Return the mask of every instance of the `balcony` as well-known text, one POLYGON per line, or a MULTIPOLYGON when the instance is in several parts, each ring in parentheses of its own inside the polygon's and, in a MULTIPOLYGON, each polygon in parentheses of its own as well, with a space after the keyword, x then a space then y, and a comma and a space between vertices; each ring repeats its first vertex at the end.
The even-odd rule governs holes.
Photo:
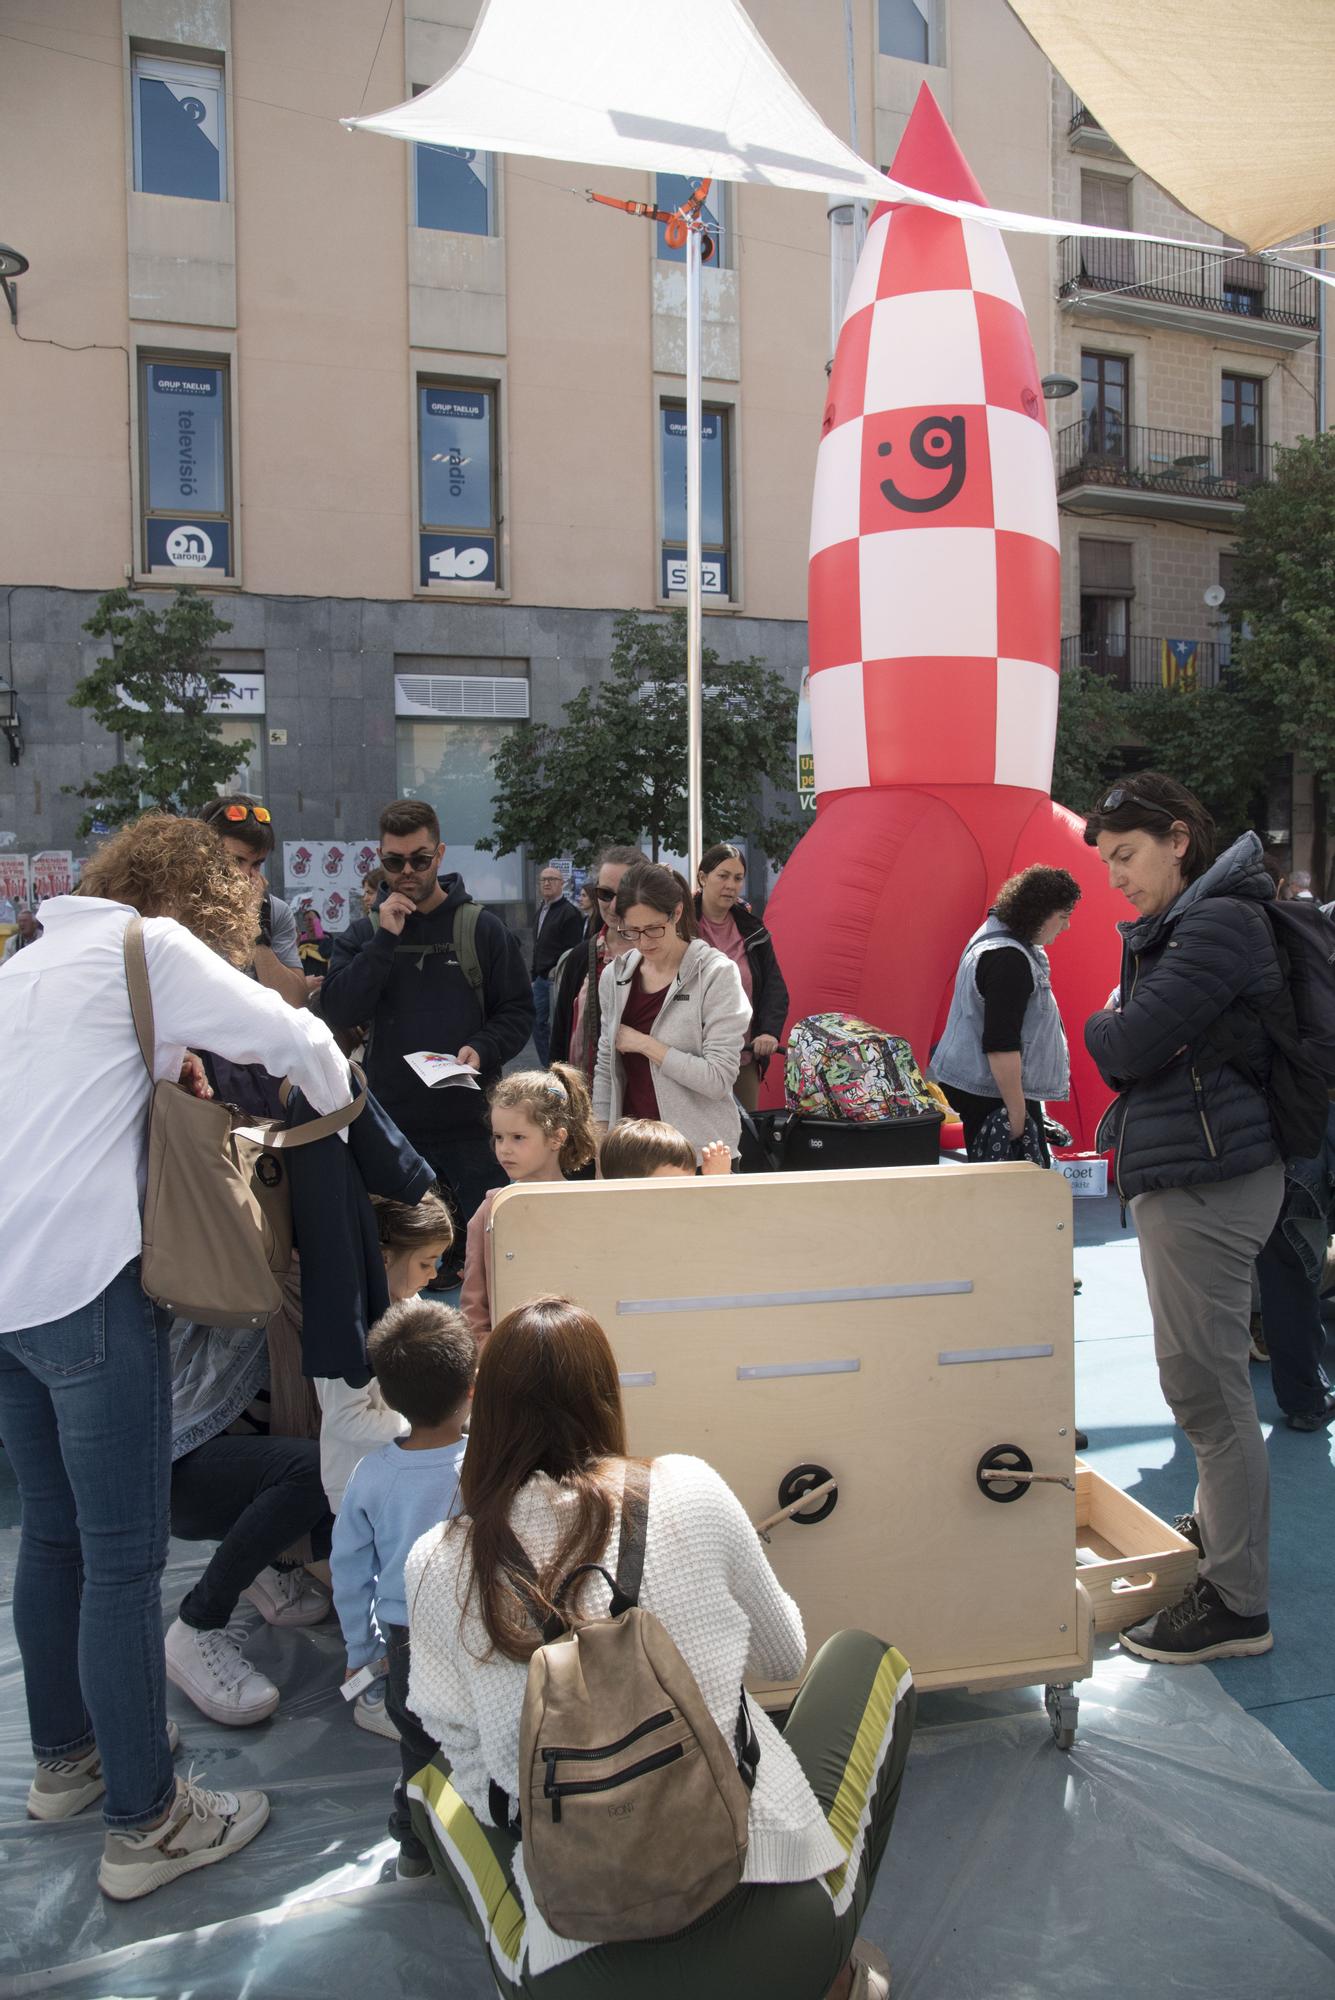
POLYGON ((1061 666, 1065 670, 1081 666, 1114 682, 1123 691, 1141 691, 1182 686, 1215 686, 1226 663, 1220 659, 1220 648, 1215 642, 1172 640, 1142 635, 1089 639, 1077 634, 1061 638, 1061 666))
POLYGON ((1223 324, 1230 324, 1233 337, 1249 345, 1295 352, 1314 339, 1318 331, 1318 281, 1302 272, 1282 268, 1264 258, 1221 248, 1184 249, 1169 245, 1072 236, 1060 241, 1058 298, 1063 310, 1078 319, 1118 320, 1124 323, 1206 333, 1218 338, 1223 324))
POLYGON ((1122 160, 1126 157, 1119 147, 1081 100, 1073 96, 1068 131, 1069 143, 1073 151, 1099 157, 1122 160))
POLYGON ((1235 523, 1247 490, 1273 478, 1273 448, 1251 442, 1114 423, 1106 414, 1089 416, 1064 428, 1057 437, 1057 481, 1059 502, 1070 511, 1178 521, 1193 525, 1229 529, 1235 523))

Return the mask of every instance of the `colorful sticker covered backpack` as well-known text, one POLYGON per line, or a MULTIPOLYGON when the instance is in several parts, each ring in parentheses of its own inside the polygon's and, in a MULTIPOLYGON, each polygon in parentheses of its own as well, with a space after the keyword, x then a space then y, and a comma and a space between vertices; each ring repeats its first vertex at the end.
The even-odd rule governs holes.
POLYGON ((917 1116, 942 1109, 942 1100, 923 1076, 907 1040, 892 1035, 849 1013, 831 1012, 801 1019, 789 1032, 785 1084, 787 1110, 809 1117, 864 1122, 917 1116))

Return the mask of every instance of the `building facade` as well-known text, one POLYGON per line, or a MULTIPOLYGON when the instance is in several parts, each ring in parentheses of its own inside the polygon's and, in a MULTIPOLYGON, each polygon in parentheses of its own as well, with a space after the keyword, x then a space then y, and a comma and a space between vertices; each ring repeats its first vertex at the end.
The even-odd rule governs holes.
MULTIPOLYGON (((148 598, 185 580, 209 592, 231 625, 218 650, 238 689, 224 727, 249 749, 238 784, 265 792, 286 840, 354 840, 373 833, 380 803, 400 791, 431 796, 470 887, 500 906, 526 901, 528 858, 485 855, 495 744, 526 715, 548 721, 604 668, 616 613, 679 602, 684 556, 684 267, 659 228, 586 202, 585 189, 672 206, 684 183, 351 135, 337 121, 429 86, 463 51, 478 0, 286 0, 93 0, 46 15, 0 0, 0 177, 4 234, 28 259, 14 328, 0 323, 8 475, 0 487, 0 672, 17 693, 24 747, 19 763, 0 762, 0 827, 24 850, 80 848, 73 786, 110 760, 115 748, 68 696, 98 650, 81 629, 100 593, 125 583, 148 598)), ((1082 395, 1052 406, 1065 547, 1063 629, 1070 652, 1126 676, 1211 669, 1228 641, 1203 592, 1223 581, 1238 495, 1280 444, 1315 424, 1317 305, 1256 259, 1221 260, 1219 239, 1138 176, 1086 119, 1001 0, 854 0, 859 144, 888 163, 922 81, 933 87, 989 197, 1004 207, 1071 216, 1070 240, 1009 239, 1042 368, 1071 376, 1082 395), (1174 266, 1080 249, 1079 222, 1116 217, 1119 201, 1132 223, 1201 241, 1174 266)), ((718 253, 705 273, 704 531, 707 638, 724 659, 759 653, 797 688, 804 664, 807 520, 831 337, 831 230, 823 197, 746 187, 714 190, 718 253)), ((841 0, 751 0, 756 26, 834 129, 850 129, 841 0)))

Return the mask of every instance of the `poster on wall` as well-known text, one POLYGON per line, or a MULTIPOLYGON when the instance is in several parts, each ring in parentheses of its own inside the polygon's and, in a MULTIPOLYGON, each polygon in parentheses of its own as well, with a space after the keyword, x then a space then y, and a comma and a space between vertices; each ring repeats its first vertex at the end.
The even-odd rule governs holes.
POLYGON ((362 882, 379 863, 378 843, 370 840, 327 840, 288 841, 283 843, 283 866, 285 893, 295 908, 311 908, 326 933, 340 933, 361 914, 362 882))
POLYGON ((6 852, 1 852, 0 857, 0 904, 31 905, 29 862, 28 855, 6 852))
POLYGON ((39 902, 52 897, 70 893, 74 885, 73 856, 69 850, 44 850, 33 856, 31 866, 32 897, 39 902))

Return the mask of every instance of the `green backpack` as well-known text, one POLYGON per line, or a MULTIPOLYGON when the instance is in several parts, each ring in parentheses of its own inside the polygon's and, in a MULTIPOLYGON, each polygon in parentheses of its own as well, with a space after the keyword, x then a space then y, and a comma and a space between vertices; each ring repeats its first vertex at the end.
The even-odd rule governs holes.
MULTIPOLYGON (((483 1020, 486 1016, 484 978, 476 940, 478 925, 482 910, 480 905, 470 901, 460 905, 455 913, 452 937, 449 943, 413 944, 400 941, 395 948, 395 955, 408 954, 416 956, 420 971, 430 956, 453 951, 460 969, 474 994, 483 1020)), ((371 912, 370 919, 374 932, 380 929, 380 915, 378 909, 371 912)))

